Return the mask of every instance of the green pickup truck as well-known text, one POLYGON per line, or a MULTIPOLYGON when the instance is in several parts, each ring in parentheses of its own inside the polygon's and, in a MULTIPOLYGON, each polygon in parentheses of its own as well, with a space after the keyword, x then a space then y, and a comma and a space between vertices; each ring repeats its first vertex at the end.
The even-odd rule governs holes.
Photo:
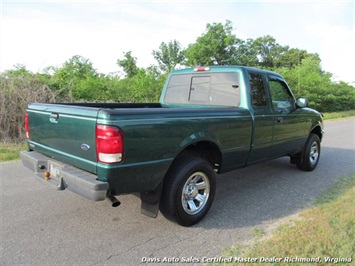
POLYGON ((208 212, 212 204, 216 189, 216 175, 270 159, 286 156, 290 156, 290 162, 305 171, 313 171, 318 164, 320 153, 320 143, 323 136, 323 121, 320 113, 307 107, 308 101, 304 98, 295 99, 291 91, 282 76, 274 72, 247 67, 233 66, 214 66, 191 68, 172 71, 169 75, 163 89, 159 103, 30 103, 24 120, 28 142, 28 151, 21 151, 22 163, 44 182, 58 190, 67 189, 94 201, 109 199, 113 207, 121 204, 115 196, 122 194, 135 193, 140 196, 142 213, 155 218, 160 210, 165 217, 184 226, 190 226, 200 221, 208 212))

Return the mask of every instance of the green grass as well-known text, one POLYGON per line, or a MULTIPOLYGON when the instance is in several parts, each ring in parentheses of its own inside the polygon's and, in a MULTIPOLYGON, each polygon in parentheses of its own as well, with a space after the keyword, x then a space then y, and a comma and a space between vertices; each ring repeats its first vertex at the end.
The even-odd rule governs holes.
POLYGON ((324 113, 324 119, 326 120, 342 118, 348 117, 355 116, 355 110, 347 110, 349 111, 336 112, 324 113))
POLYGON ((22 150, 26 150, 27 148, 27 144, 24 140, 23 142, 10 143, 6 142, 1 142, 0 145, 0 162, 20 159, 20 157, 19 152, 22 150))
POLYGON ((254 227, 252 234, 253 232, 253 236, 256 237, 261 237, 265 235, 265 231, 263 229, 255 228, 254 227))
MULTIPOLYGON (((355 173, 342 179, 325 193, 318 198, 315 206, 299 214, 299 218, 291 223, 289 222, 282 224, 269 236, 250 247, 240 245, 236 245, 231 248, 226 248, 222 256, 227 258, 231 257, 236 258, 258 258, 257 263, 246 263, 243 265, 257 265, 261 262, 261 258, 280 258, 279 262, 273 261, 267 265, 274 265, 287 264, 286 257, 291 258, 291 260, 317 258, 321 259, 319 263, 307 263, 307 265, 334 265, 341 258, 351 259, 354 263, 355 256, 355 173), (326 258, 334 258, 332 263, 326 262, 326 258)), ((304 265, 305 263, 300 261, 293 261, 292 265, 304 265)), ((240 265, 240 263, 231 263, 227 265, 240 265)), ((254 238, 258 239, 255 233, 253 232, 254 238)), ((344 265, 342 262, 337 264, 344 265)))

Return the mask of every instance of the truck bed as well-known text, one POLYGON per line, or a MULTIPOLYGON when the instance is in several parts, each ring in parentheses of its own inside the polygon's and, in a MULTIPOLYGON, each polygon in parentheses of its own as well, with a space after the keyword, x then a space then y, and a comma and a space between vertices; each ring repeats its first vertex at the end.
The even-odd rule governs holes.
POLYGON ((116 187, 121 187, 119 192, 134 191, 140 191, 144 189, 152 189, 164 176, 168 168, 178 153, 196 140, 215 143, 223 154, 224 163, 220 168, 221 172, 244 165, 249 154, 252 130, 252 119, 249 110, 237 107, 198 107, 165 108, 155 103, 69 103, 49 104, 35 103, 29 105, 27 110, 30 127, 29 149, 36 151, 54 159, 76 167, 97 175, 99 180, 106 181, 114 176, 118 178, 109 181, 116 187), (95 125, 109 125, 119 128, 124 134, 124 160, 120 163, 109 167, 97 161, 95 135, 95 125), (138 182, 130 182, 134 179, 138 182))

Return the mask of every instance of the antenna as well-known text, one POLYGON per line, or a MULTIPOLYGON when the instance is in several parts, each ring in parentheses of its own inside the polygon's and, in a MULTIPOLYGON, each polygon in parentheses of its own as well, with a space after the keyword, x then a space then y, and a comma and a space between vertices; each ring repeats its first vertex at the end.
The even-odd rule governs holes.
POLYGON ((298 97, 302 96, 301 95, 300 82, 300 50, 298 50, 298 97))

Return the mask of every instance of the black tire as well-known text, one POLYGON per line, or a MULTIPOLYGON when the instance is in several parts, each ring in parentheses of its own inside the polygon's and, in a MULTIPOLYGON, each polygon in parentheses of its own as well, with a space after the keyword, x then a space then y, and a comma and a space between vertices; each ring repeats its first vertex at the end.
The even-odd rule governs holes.
POLYGON ((212 204, 214 198, 216 187, 216 180, 215 173, 211 165, 205 160, 198 157, 188 156, 184 156, 177 159, 170 168, 165 178, 163 188, 160 204, 160 210, 166 218, 183 226, 190 226, 195 224, 202 220, 209 210, 212 204))
POLYGON ((305 145, 304 149, 301 154, 301 157, 297 165, 298 168, 305 171, 312 171, 317 167, 320 157, 320 153, 321 149, 319 136, 313 133, 311 133, 305 145))

